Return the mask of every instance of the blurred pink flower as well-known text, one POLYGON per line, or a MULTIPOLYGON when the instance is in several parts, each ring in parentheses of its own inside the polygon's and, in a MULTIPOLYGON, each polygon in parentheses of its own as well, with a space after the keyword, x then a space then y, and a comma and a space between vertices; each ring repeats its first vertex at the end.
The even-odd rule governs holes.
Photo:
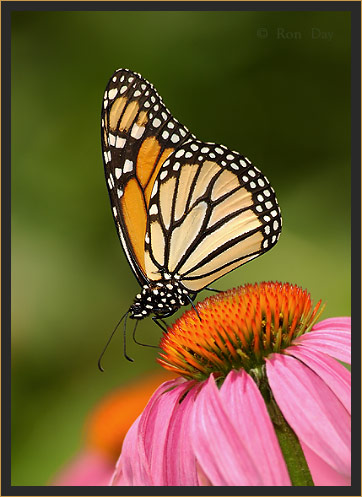
POLYGON ((101 452, 87 448, 89 449, 84 449, 73 458, 58 474, 51 484, 54 486, 107 486, 114 470, 114 466, 111 461, 101 452))
POLYGON ((184 376, 161 384, 152 396, 144 410, 127 433, 111 484, 122 486, 196 486, 200 485, 271 486, 285 486, 292 485, 283 453, 280 447, 269 407, 275 404, 299 441, 315 485, 350 485, 350 372, 334 358, 349 364, 351 353, 351 323, 348 317, 327 319, 316 324, 320 302, 313 310, 309 294, 295 286, 277 283, 265 283, 258 285, 241 287, 208 299, 197 305, 198 316, 194 310, 186 312, 163 337, 161 344, 164 352, 158 362, 184 376))
POLYGON ((141 377, 137 380, 126 386, 118 389, 105 396, 94 408, 89 414, 84 429, 84 443, 82 448, 58 473, 51 481, 49 485, 58 486, 101 486, 108 485, 114 470, 115 464, 121 450, 124 437, 131 425, 144 408, 151 394, 160 383, 175 376, 163 370, 163 373, 150 373, 141 377))

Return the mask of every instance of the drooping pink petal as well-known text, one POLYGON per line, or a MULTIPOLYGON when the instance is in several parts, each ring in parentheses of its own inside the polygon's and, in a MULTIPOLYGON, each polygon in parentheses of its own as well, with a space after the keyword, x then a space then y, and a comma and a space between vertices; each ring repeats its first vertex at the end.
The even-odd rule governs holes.
POLYGON ((301 336, 293 341, 293 345, 300 345, 307 346, 309 350, 322 352, 346 363, 351 364, 351 335, 350 331, 344 330, 324 329, 318 330, 314 330, 301 336))
MULTIPOLYGON (((143 412, 141 416, 138 430, 139 442, 139 447, 144 453, 153 483, 151 485, 162 486, 167 485, 168 471, 166 466, 170 463, 166 458, 166 449, 168 432, 176 411, 180 408, 179 402, 193 383, 194 382, 186 382, 180 378, 166 383, 163 386, 161 394, 153 396, 143 412)), ((187 484, 180 481, 180 485, 187 484)))
MULTIPOLYGON (((151 468, 149 453, 152 447, 148 445, 146 451, 145 440, 152 432, 152 424, 149 432, 145 438, 148 421, 157 415, 157 404, 159 399, 167 390, 179 385, 183 380, 179 378, 164 383, 155 391, 141 415, 137 419, 128 432, 125 438, 122 449, 111 484, 119 486, 151 486, 155 485, 154 478, 151 468)), ((161 413, 160 418, 164 419, 165 413, 161 413)))
MULTIPOLYGON (((167 432, 164 451, 164 471, 165 485, 170 486, 198 486, 199 482, 198 473, 196 469, 196 459, 192 447, 190 434, 191 426, 191 413, 194 406, 195 397, 198 389, 194 387, 189 391, 183 399, 173 411, 167 432)), ((179 388, 182 396, 185 392, 185 388, 182 384, 179 388)))
POLYGON ((100 451, 84 450, 73 459, 57 476, 50 485, 57 486, 104 486, 108 484, 114 469, 113 463, 104 455, 100 451))
POLYGON ((198 476, 198 480, 199 486, 213 486, 211 482, 208 478, 197 460, 196 461, 196 467, 198 476))
POLYGON ((335 394, 337 396, 349 413, 351 413, 351 373, 344 366, 334 359, 327 355, 316 351, 310 351, 308 347, 296 346, 292 346, 285 350, 286 353, 300 360, 318 374, 335 394))
POLYGON ((324 461, 318 456, 307 446, 303 443, 301 443, 301 446, 311 473, 312 478, 315 486, 351 486, 351 479, 343 476, 332 468, 324 461))
POLYGON ((261 473, 254 463, 247 449, 241 436, 235 428, 226 410, 213 376, 210 376, 208 380, 203 384, 195 401, 191 423, 191 439, 196 457, 204 473, 213 486, 227 485, 242 486, 263 486, 263 480, 261 473))
POLYGON ((267 376, 275 399, 285 418, 300 440, 308 446, 335 470, 348 478, 351 470, 350 455, 351 438, 350 429, 350 415, 336 396, 319 376, 308 367, 292 357, 274 353, 266 362, 267 376))
POLYGON ((256 467, 260 467, 260 461, 263 461, 262 466, 262 473, 263 485, 278 486, 291 485, 287 468, 271 421, 263 398, 257 386, 253 380, 244 370, 239 371, 231 371, 227 376, 220 390, 220 394, 224 407, 233 423, 234 427, 241 437, 256 467))
POLYGON ((334 317, 332 318, 328 318, 319 322, 314 325, 312 329, 315 330, 320 330, 324 329, 333 330, 343 330, 350 331, 351 329, 351 317, 334 317))
POLYGON ((116 467, 110 482, 110 485, 117 486, 136 486, 140 485, 145 486, 152 486, 152 481, 149 469, 145 460, 143 453, 139 451, 138 440, 138 427, 140 419, 140 415, 127 433, 123 443, 121 454, 116 465, 116 467))

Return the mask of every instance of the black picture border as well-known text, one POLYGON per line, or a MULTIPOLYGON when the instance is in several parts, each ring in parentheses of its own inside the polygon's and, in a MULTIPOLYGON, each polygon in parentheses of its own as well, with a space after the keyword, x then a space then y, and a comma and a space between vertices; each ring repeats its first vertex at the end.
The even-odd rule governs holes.
POLYGON ((2 419, 1 432, 2 436, 1 457, 1 495, 8 496, 53 496, 72 495, 76 496, 151 495, 191 495, 196 496, 218 495, 282 496, 293 495, 298 496, 307 495, 360 496, 361 492, 360 470, 361 466, 361 380, 361 363, 360 359, 361 343, 361 111, 361 3, 357 1, 328 1, 137 1, 5 1, 1 2, 1 71, 2 75, 1 154, 2 167, 1 172, 1 196, 2 274, 1 287, 2 291, 1 382, 2 419), (352 385, 353 389, 352 402, 353 415, 352 420, 352 487, 85 487, 11 486, 10 404, 11 324, 10 312, 11 308, 11 225, 10 221, 11 203, 11 153, 10 149, 11 131, 11 58, 11 14, 16 11, 342 11, 351 13, 351 103, 352 211, 352 338, 352 385))

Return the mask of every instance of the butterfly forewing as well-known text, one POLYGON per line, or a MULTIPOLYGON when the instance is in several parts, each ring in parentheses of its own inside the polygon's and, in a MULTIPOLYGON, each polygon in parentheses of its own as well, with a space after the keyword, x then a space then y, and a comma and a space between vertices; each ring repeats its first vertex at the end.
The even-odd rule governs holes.
POLYGON ((185 143, 167 159, 161 168, 151 194, 146 238, 145 257, 145 266, 149 279, 158 281, 165 272, 174 276, 191 292, 197 292, 224 274, 269 250, 278 240, 281 230, 281 217, 274 191, 265 176, 243 156, 221 145, 209 144, 193 139, 185 143))
POLYGON ((141 283, 147 282, 148 277, 145 265, 144 247, 150 196, 161 166, 174 150, 192 136, 188 130, 172 117, 152 85, 138 74, 121 68, 114 73, 108 84, 104 95, 102 113, 102 145, 106 179, 114 218, 121 242, 130 264, 141 283))

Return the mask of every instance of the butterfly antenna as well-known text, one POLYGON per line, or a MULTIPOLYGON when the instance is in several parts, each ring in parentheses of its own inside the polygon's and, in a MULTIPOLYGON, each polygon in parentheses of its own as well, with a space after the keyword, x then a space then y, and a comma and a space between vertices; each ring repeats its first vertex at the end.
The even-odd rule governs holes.
POLYGON ((136 323, 133 332, 132 337, 133 335, 133 341, 137 344, 142 346, 156 348, 160 348, 157 346, 149 344, 145 344, 140 342, 136 339, 136 332, 139 321, 136 321, 136 323))
POLYGON ((101 364, 102 359, 113 337, 117 329, 121 323, 123 319, 127 316, 129 311, 127 311, 121 318, 115 327, 110 336, 98 360, 98 367, 101 372, 104 372, 104 370, 101 364))
MULTIPOLYGON (((128 311, 125 315, 124 327, 123 334, 123 354, 126 359, 131 362, 134 362, 134 359, 133 359, 127 355, 126 350, 126 326, 128 314, 128 311)), ((136 324, 137 326, 137 323, 136 324)))

